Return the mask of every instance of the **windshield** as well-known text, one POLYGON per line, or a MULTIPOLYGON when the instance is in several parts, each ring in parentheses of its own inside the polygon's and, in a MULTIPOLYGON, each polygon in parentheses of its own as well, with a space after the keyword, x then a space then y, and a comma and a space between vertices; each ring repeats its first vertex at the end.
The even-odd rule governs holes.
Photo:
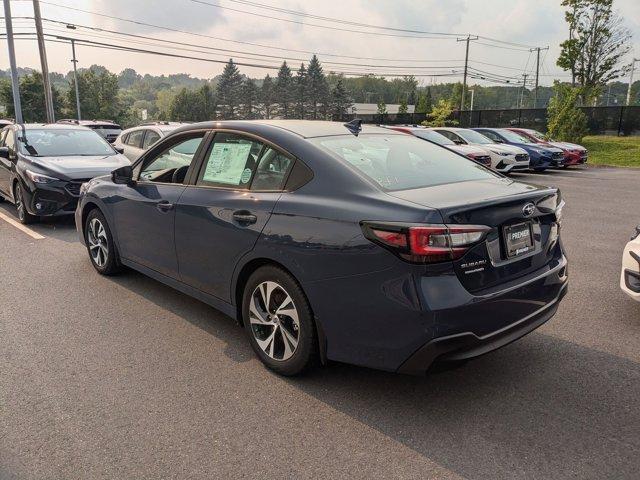
POLYGON ((500 129, 499 134, 505 138, 508 142, 515 143, 532 143, 529 139, 509 130, 504 129, 500 129))
POLYGON ((535 138, 539 140, 545 141, 547 140, 544 134, 538 131, 534 130, 526 130, 526 133, 535 138))
POLYGON ((448 183, 487 179, 497 177, 492 172, 470 160, 437 145, 404 135, 361 135, 357 137, 348 136, 324 137, 310 140, 353 167, 384 189, 393 191, 426 187, 448 183))
POLYGON ((456 145, 453 141, 442 135, 434 131, 430 130, 411 130, 412 134, 420 138, 428 140, 438 144, 439 145, 456 145))
POLYGON ((492 144, 496 142, 478 132, 471 130, 458 130, 454 132, 461 137, 467 142, 473 144, 492 144))
POLYGON ((37 156, 89 156, 112 155, 116 154, 112 147, 96 132, 92 130, 78 129, 42 129, 40 130, 28 130, 20 133, 20 149, 23 154, 37 156))

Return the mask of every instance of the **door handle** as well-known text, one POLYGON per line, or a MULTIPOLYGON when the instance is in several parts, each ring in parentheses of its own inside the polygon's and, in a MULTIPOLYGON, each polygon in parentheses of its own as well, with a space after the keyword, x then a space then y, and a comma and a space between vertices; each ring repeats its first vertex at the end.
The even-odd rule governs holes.
POLYGON ((156 204, 156 208, 161 212, 165 213, 173 209, 174 206, 175 205, 167 201, 162 201, 156 204))
POLYGON ((248 211, 244 210, 240 210, 233 213, 233 219, 242 225, 250 225, 256 223, 257 219, 256 215, 253 214, 248 211))

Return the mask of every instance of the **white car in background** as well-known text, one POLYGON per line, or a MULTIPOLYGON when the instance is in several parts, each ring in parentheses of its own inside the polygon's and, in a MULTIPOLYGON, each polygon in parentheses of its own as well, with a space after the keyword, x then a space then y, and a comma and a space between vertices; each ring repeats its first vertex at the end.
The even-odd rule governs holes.
POLYGON ((177 128, 186 124, 179 122, 155 122, 144 124, 122 131, 114 143, 114 147, 121 149, 124 154, 132 163, 150 147, 177 128))
POLYGON ((492 168, 492 160, 490 152, 477 146, 457 144, 448 138, 431 129, 422 126, 414 125, 395 125, 391 126, 386 126, 386 128, 407 133, 439 145, 461 154, 487 167, 492 168))
POLYGON ((620 287, 626 294, 636 301, 640 301, 640 226, 638 226, 624 250, 622 258, 622 268, 620 280, 620 287))
POLYGON ((432 129, 459 145, 471 145, 485 149, 491 154, 491 167, 495 170, 504 173, 509 173, 515 171, 523 171, 528 170, 530 161, 528 153, 522 148, 510 145, 498 144, 489 138, 471 129, 451 127, 434 127, 432 129))

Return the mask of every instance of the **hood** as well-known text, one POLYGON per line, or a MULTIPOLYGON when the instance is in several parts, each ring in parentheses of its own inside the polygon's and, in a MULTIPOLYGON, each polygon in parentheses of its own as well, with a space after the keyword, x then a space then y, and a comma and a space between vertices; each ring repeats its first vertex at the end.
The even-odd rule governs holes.
POLYGON ((536 143, 526 143, 522 144, 516 144, 525 149, 540 150, 546 153, 551 153, 556 152, 563 153, 563 149, 549 145, 540 144, 536 143))
POLYGON ((123 155, 119 154, 114 155, 86 156, 35 157, 28 157, 32 164, 46 171, 59 178, 66 179, 87 179, 108 174, 118 168, 126 165, 130 165, 130 161, 123 155))
POLYGON ((517 146, 506 144, 497 143, 484 145, 481 147, 493 152, 500 153, 506 153, 515 155, 518 154, 526 154, 527 151, 517 146))
POLYGON ((477 155, 489 155, 488 151, 478 146, 472 145, 446 145, 446 147, 454 151, 462 154, 466 156, 470 154, 477 155))
POLYGON ((583 147, 579 145, 571 143, 565 142, 550 142, 550 145, 563 149, 570 150, 585 151, 587 150, 583 147))

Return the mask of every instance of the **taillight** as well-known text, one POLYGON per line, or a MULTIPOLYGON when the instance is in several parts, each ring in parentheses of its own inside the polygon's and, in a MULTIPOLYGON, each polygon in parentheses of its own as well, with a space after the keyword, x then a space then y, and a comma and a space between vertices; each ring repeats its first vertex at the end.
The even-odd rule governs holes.
POLYGON ((468 225, 407 225, 391 223, 362 222, 363 232, 367 238, 396 253, 406 260, 423 263, 431 263, 452 260, 462 257, 470 247, 482 240, 492 228, 486 226, 468 225))

